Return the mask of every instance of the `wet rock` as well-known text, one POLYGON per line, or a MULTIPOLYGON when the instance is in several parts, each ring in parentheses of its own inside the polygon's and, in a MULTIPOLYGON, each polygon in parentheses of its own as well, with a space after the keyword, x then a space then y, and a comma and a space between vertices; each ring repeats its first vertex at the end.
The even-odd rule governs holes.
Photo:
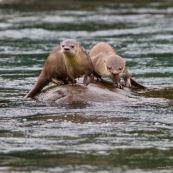
POLYGON ((109 83, 105 82, 101 82, 95 81, 94 83, 90 83, 88 86, 84 86, 83 84, 78 83, 74 86, 70 85, 64 85, 51 87, 47 89, 42 91, 39 95, 36 96, 37 101, 50 102, 48 103, 53 102, 58 104, 62 103, 63 104, 78 103, 82 104, 81 103, 87 104, 86 103, 100 102, 121 101, 126 101, 128 97, 128 99, 130 99, 128 96, 127 92, 124 90, 118 89, 109 83))

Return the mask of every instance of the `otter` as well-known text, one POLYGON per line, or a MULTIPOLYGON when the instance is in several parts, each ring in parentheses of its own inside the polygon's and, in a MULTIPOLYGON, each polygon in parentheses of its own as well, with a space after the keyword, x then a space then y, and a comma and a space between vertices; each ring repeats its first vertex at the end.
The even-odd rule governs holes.
POLYGON ((73 84, 77 82, 76 81, 75 79, 80 77, 84 75, 83 84, 87 86, 90 82, 90 77, 93 71, 93 67, 92 62, 89 55, 86 51, 78 41, 73 39, 67 39, 60 43, 60 46, 54 49, 50 54, 47 59, 39 76, 37 81, 33 87, 28 93, 25 97, 27 98, 29 97, 33 97, 45 87, 50 82, 54 83, 58 85, 67 84, 70 82, 73 84))
POLYGON ((90 51, 90 54, 89 52, 93 65, 93 73, 96 78, 100 80, 102 80, 102 77, 110 77, 112 80, 114 85, 118 88, 123 89, 124 86, 130 88, 132 85, 136 87, 144 89, 146 87, 140 84, 133 79, 127 70, 125 62, 121 56, 119 56, 114 48, 108 44, 104 42, 99 42, 101 43, 97 43, 90 51), (122 86, 120 83, 121 76, 124 80, 125 82, 122 86))

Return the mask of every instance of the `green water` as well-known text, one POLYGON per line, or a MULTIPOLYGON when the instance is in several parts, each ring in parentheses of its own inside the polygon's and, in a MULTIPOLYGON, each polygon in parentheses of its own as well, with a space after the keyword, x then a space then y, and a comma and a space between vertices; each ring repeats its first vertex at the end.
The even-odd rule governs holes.
POLYGON ((0 172, 11 172, 15 173, 22 172, 47 173, 61 172, 100 173, 112 173, 116 172, 137 173, 152 172, 157 173, 173 172, 173 49, 173 4, 171 0, 139 2, 135 0, 125 1, 66 1, 61 2, 51 0, 47 1, 37 1, 30 3, 18 3, 5 1, 5 4, 0 1, 0 172), (73 38, 79 40, 88 52, 98 41, 105 41, 116 47, 117 51, 126 61, 127 66, 134 79, 148 87, 145 91, 132 89, 116 90, 123 96, 129 97, 125 102, 96 103, 82 106, 78 104, 63 106, 52 106, 47 103, 37 102, 33 100, 23 98, 35 82, 49 53, 65 38, 73 38))

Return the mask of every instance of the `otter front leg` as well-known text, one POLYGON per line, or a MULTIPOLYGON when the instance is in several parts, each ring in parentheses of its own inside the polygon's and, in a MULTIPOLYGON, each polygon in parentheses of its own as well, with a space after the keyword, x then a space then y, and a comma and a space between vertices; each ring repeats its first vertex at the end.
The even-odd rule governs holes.
POLYGON ((123 80, 126 82, 123 84, 125 87, 131 88, 131 78, 129 77, 123 80))
POLYGON ((58 85, 64 85, 65 84, 64 81, 53 78, 51 78, 51 82, 58 85))
POLYGON ((90 82, 90 76, 84 75, 83 84, 87 86, 90 82))
POLYGON ((70 85, 75 86, 77 82, 76 80, 72 80, 74 81, 70 81, 70 85))
POLYGON ((72 85, 76 85, 77 81, 72 77, 68 77, 69 84, 72 85))
POLYGON ((94 80, 94 76, 95 76, 93 72, 89 71, 88 71, 86 72, 85 73, 83 80, 83 84, 87 86, 90 82, 92 77, 93 77, 94 80))
POLYGON ((93 72, 94 77, 96 77, 96 80, 100 82, 103 81, 102 77, 95 72, 93 72))
POLYGON ((131 86, 131 77, 127 69, 128 68, 125 68, 122 74, 121 75, 121 76, 124 80, 125 84, 124 82, 123 86, 128 87, 130 88, 131 86))
POLYGON ((120 75, 115 75, 117 76, 113 76, 112 79, 113 80, 113 84, 116 88, 123 89, 124 88, 120 83, 120 75))

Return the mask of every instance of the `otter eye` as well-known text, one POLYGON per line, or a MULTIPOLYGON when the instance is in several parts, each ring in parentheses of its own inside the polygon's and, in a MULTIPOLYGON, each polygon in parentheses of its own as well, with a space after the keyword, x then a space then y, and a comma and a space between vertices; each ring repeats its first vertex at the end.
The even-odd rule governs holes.
POLYGON ((109 70, 113 69, 111 67, 107 67, 108 71, 109 70))
POLYGON ((71 48, 74 48, 74 45, 72 45, 71 48))
POLYGON ((64 47, 64 45, 61 46, 64 47))
POLYGON ((119 68, 120 72, 123 68, 121 67, 119 68))

